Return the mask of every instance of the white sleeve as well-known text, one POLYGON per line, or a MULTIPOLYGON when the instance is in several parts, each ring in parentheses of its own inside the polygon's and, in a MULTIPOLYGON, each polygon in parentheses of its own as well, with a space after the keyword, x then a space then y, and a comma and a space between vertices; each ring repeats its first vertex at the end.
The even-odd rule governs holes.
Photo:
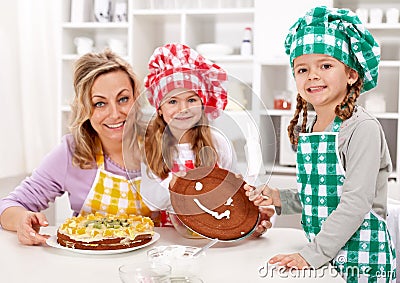
MULTIPOLYGON (((144 202, 151 211, 164 210, 172 211, 169 188, 169 184, 172 178, 172 174, 171 171, 166 179, 162 180, 151 172, 147 173, 147 166, 143 163, 141 163, 141 175, 142 173, 141 187, 140 191, 144 202)), ((220 133, 213 131, 213 140, 218 156, 218 166, 234 173, 240 173, 236 166, 237 166, 237 158, 233 147, 229 140, 223 137, 220 133)))
POLYGON ((140 192, 144 202, 149 208, 150 210, 154 211, 171 209, 171 204, 169 192, 169 184, 172 178, 171 172, 166 179, 162 180, 154 175, 153 173, 147 171, 147 166, 143 163, 141 163, 141 173, 142 175, 140 192))
POLYGON ((231 172, 236 173, 240 173, 238 168, 237 165, 237 158, 235 150, 231 142, 225 137, 218 132, 216 131, 212 131, 212 136, 215 148, 217 152, 218 156, 218 166, 231 172))

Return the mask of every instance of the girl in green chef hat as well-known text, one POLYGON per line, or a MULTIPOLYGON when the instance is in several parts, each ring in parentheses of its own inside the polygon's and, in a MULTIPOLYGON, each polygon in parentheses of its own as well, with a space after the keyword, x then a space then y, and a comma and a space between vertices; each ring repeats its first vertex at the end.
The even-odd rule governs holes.
POLYGON ((356 105, 357 98, 364 92, 371 90, 377 84, 380 49, 376 41, 354 13, 346 9, 338 9, 323 7, 316 7, 308 12, 291 27, 285 41, 286 53, 290 55, 290 62, 298 90, 296 110, 288 128, 288 133, 292 144, 297 145, 297 189, 274 189, 265 185, 259 189, 246 185, 248 197, 257 205, 274 205, 281 208, 281 213, 302 213, 302 224, 309 243, 297 253, 276 255, 270 259, 268 263, 294 268, 320 267, 330 262, 348 282, 395 282, 395 252, 385 219, 387 211, 387 182, 392 166, 384 133, 379 121, 361 107, 356 105), (307 103, 312 104, 316 115, 310 122, 307 118, 307 103))

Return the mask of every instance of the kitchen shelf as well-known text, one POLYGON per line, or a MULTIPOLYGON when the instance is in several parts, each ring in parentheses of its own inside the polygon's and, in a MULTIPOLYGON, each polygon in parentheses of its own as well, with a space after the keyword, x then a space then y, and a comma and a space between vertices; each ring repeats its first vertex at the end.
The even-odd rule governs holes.
MULTIPOLYGON (((240 168, 245 168, 246 161, 243 148, 247 124, 256 124, 261 138, 264 167, 262 173, 273 168, 275 174, 294 175, 293 156, 286 137, 287 124, 293 115, 297 93, 287 56, 284 51, 283 44, 288 29, 296 18, 312 7, 319 5, 350 8, 354 11, 358 8, 368 8, 378 7, 384 9, 391 7, 400 8, 400 2, 392 0, 305 0, 301 1, 283 0, 273 2, 261 0, 228 2, 219 0, 211 1, 163 1, 164 9, 150 9, 151 5, 156 3, 146 0, 128 0, 128 21, 120 23, 98 23, 94 22, 74 23, 68 22, 70 0, 65 0, 62 7, 61 40, 59 91, 59 114, 60 135, 66 133, 70 102, 73 94, 72 79, 72 64, 78 57, 73 41, 76 36, 88 36, 96 41, 96 50, 104 49, 108 38, 113 37, 125 41, 127 53, 122 56, 131 63, 141 82, 147 73, 147 63, 155 48, 170 42, 181 42, 194 48, 202 43, 216 43, 231 46, 234 51, 232 55, 214 56, 207 57, 228 71, 230 101, 238 101, 237 105, 228 105, 233 110, 227 110, 224 118, 226 125, 217 124, 221 127, 228 127, 227 134, 232 140, 238 153, 240 168), (247 25, 253 28, 253 56, 240 56, 240 47, 244 29, 247 25), (292 105, 292 110, 273 110, 274 93, 288 90, 292 105), (275 13, 276 9, 285 11, 285 17, 280 13, 275 13), (233 126, 242 134, 239 138, 233 126), (243 7, 233 7, 238 4, 243 7), (289 159, 285 154, 291 155, 289 159), (233 6, 225 6, 229 3, 233 6)), ((381 123, 386 134, 394 169, 390 178, 400 180, 400 174, 396 167, 400 162, 399 152, 400 140, 400 24, 383 24, 365 24, 380 44, 382 52, 378 87, 360 97, 359 102, 364 107, 369 97, 381 95, 386 103, 386 111, 382 113, 374 113, 381 123)))
POLYGON ((190 9, 186 10, 178 9, 142 9, 133 11, 133 15, 176 15, 186 14, 187 15, 225 15, 223 14, 230 15, 251 14, 255 12, 254 8, 220 8, 216 9, 190 9))
POLYGON ((113 22, 107 23, 91 22, 73 23, 69 22, 65 22, 62 24, 62 28, 67 29, 127 29, 129 26, 129 24, 125 22, 113 22))
MULTIPOLYGON (((92 38, 95 43, 95 50, 100 51, 107 46, 107 39, 111 37, 125 41, 127 54, 123 54, 124 58, 131 63, 140 81, 147 75, 147 63, 155 48, 171 42, 181 42, 195 49, 197 45, 205 43, 214 43, 227 45, 233 48, 233 55, 204 56, 227 70, 229 77, 228 85, 230 97, 228 105, 222 119, 228 125, 241 128, 243 133, 247 128, 246 123, 253 123, 259 116, 253 112, 251 87, 253 83, 253 67, 255 56, 240 56, 240 47, 245 27, 254 27, 254 15, 256 10, 252 1, 245 0, 233 1, 232 5, 248 5, 241 8, 227 6, 222 8, 222 2, 226 6, 228 2, 216 0, 221 3, 218 8, 205 7, 205 2, 191 2, 190 5, 201 4, 202 8, 179 9, 171 8, 176 2, 167 0, 162 2, 166 9, 149 9, 150 1, 144 0, 127 0, 128 8, 127 22, 91 22, 73 23, 69 22, 69 10, 70 0, 66 0, 62 7, 61 44, 60 64, 61 68, 59 98, 60 137, 68 131, 67 126, 68 117, 70 113, 70 104, 73 96, 72 75, 72 67, 75 60, 79 58, 73 41, 75 37, 83 36, 92 38)), ((246 163, 242 153, 246 136, 230 129, 224 130, 237 148, 241 168, 246 163)), ((143 115, 150 118, 154 111, 153 107, 146 107, 143 115)), ((211 1, 207 4, 213 5, 218 2, 211 1)), ((157 6, 162 4, 158 1, 157 6)), ((217 125, 221 127, 226 125, 217 125)))
MULTIPOLYGON (((269 9, 268 3, 263 3, 259 8, 260 2, 256 2, 255 30, 255 46, 256 52, 255 65, 255 77, 254 93, 258 94, 261 101, 258 108, 260 128, 262 130, 263 158, 266 171, 273 170, 274 174, 295 174, 295 153, 291 148, 287 135, 287 127, 290 120, 293 116, 297 93, 288 58, 284 51, 283 45, 288 29, 291 25, 293 20, 316 4, 353 9, 353 11, 360 7, 369 9, 376 8, 386 9, 392 7, 400 8, 400 2, 388 0, 388 1, 371 0, 365 1, 353 0, 301 1, 302 6, 294 1, 282 0, 277 3, 276 9, 283 9, 288 13, 284 18, 259 16, 256 11, 269 9), (289 110, 278 110, 273 108, 274 94, 286 91, 289 96, 293 108, 289 110), (280 46, 270 43, 272 38, 274 43, 278 42, 280 46), (292 6, 290 11, 284 7, 292 6)), ((400 162, 399 152, 400 140, 400 102, 400 24, 389 24, 384 22, 380 24, 366 24, 366 26, 378 41, 381 47, 381 59, 378 82, 378 86, 369 92, 362 95, 357 102, 366 108, 369 98, 381 97, 385 103, 386 111, 382 112, 370 111, 380 122, 385 133, 394 169, 390 179, 400 180, 399 171, 397 167, 400 162)), ((313 111, 308 113, 313 116, 313 111)))

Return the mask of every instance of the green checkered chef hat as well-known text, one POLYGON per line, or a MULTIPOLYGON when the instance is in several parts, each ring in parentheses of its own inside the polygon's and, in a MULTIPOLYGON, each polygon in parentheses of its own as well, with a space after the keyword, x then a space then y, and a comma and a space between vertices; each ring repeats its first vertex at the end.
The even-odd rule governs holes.
POLYGON ((363 25, 355 13, 347 9, 339 9, 320 6, 312 9, 307 12, 304 17, 299 18, 295 24, 291 27, 285 41, 285 46, 286 52, 290 57, 290 62, 293 70, 293 62, 296 57, 306 54, 324 54, 329 55, 342 62, 351 68, 357 71, 359 75, 363 80, 363 88, 361 92, 368 91, 376 86, 378 77, 378 67, 380 59, 380 47, 371 34, 363 25))

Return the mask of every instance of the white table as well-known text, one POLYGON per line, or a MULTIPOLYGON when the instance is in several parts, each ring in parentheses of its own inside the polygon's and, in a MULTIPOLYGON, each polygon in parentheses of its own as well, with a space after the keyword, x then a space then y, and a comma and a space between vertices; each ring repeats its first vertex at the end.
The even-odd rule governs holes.
MULTIPOLYGON (((0 258, 1 282, 35 283, 40 282, 76 283, 78 282, 115 283, 119 282, 118 267, 123 264, 143 261, 147 260, 146 252, 153 247, 160 245, 180 244, 200 247, 206 244, 208 240, 198 239, 183 239, 173 228, 156 228, 156 232, 160 233, 161 237, 157 242, 152 245, 132 252, 110 255, 89 255, 76 253, 46 246, 24 246, 19 244, 15 233, 7 231, 0 230, 0 258)), ((257 239, 248 239, 231 243, 218 243, 209 249, 199 264, 200 276, 205 283, 220 282, 279 282, 286 280, 300 282, 344 282, 340 276, 319 269, 310 276, 299 278, 299 274, 287 274, 279 275, 276 271, 271 279, 271 271, 263 278, 259 273, 260 267, 264 266, 267 260, 272 256, 279 253, 288 253, 298 251, 307 241, 302 230, 287 228, 273 228, 261 237, 257 239)), ((44 229, 46 233, 53 234, 56 227, 48 227, 44 229)))

